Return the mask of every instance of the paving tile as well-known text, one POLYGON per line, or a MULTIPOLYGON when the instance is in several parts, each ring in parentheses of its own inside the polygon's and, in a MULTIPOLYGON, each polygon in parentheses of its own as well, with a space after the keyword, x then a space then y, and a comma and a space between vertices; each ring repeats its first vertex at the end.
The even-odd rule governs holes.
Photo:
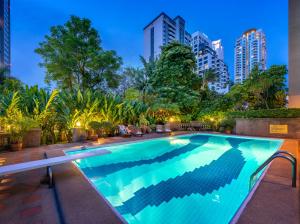
POLYGON ((0 186, 0 192, 3 191, 5 191, 11 189, 12 187, 8 185, 2 185, 4 186, 0 186))
POLYGON ((0 193, 0 201, 7 199, 12 195, 9 193, 0 193))
POLYGON ((39 220, 35 222, 30 222, 30 224, 42 224, 46 223, 42 220, 39 220))
POLYGON ((20 216, 23 218, 26 217, 30 217, 40 214, 42 210, 41 206, 36 206, 34 207, 28 208, 23 210, 20 212, 20 216))
POLYGON ((2 203, 0 203, 0 212, 3 212, 6 208, 6 206, 2 203))
POLYGON ((42 198, 41 195, 37 194, 32 194, 34 195, 31 195, 27 197, 26 197, 22 200, 23 204, 29 204, 34 203, 40 201, 41 201, 42 198))
POLYGON ((7 178, 12 176, 12 174, 7 174, 3 176, 3 177, 7 178))

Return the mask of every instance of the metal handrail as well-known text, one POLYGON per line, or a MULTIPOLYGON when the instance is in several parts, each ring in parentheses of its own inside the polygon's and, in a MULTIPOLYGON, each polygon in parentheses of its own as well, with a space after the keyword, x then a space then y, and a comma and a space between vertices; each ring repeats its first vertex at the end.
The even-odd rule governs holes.
POLYGON ((253 185, 253 180, 256 175, 262 170, 271 162, 275 159, 278 158, 282 158, 287 160, 291 162, 292 166, 292 187, 296 188, 297 172, 297 160, 294 155, 286 151, 280 150, 276 152, 271 156, 262 164, 255 170, 250 177, 249 184, 249 191, 252 189, 253 185))
POLYGON ((285 154, 290 156, 293 160, 297 161, 297 160, 293 154, 287 151, 283 150, 279 150, 273 154, 285 154))

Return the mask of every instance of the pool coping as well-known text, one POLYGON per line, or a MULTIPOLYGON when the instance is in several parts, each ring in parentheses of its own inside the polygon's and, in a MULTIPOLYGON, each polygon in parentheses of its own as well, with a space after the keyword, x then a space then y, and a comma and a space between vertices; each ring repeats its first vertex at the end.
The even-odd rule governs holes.
POLYGON ((236 224, 239 220, 242 214, 246 208, 248 204, 252 198, 259 186, 261 182, 265 176, 268 170, 271 165, 271 163, 270 163, 263 172, 260 176, 260 177, 251 190, 248 194, 247 196, 241 204, 229 223, 232 224, 236 224))
POLYGON ((99 190, 95 187, 94 183, 92 183, 90 179, 86 176, 80 168, 72 162, 73 164, 79 171, 82 175, 89 183, 93 188, 100 196, 110 208, 120 220, 124 223, 128 223, 125 219, 111 204, 99 190))
MULTIPOLYGON (((261 182, 267 173, 273 161, 271 161, 266 167, 264 171, 262 173, 259 178, 256 182, 254 186, 253 186, 251 190, 241 204, 235 214, 232 218, 230 222, 230 224, 234 224, 237 223, 242 214, 246 208, 246 207, 252 198, 254 194, 258 188, 261 182)), ((284 143, 284 139, 278 138, 274 138, 282 141, 277 150, 275 151, 279 151, 281 147, 282 147, 284 143)))
MULTIPOLYGON (((243 212, 255 193, 260 184, 267 172, 273 161, 266 166, 266 167, 253 187, 234 214, 229 223, 233 224, 237 223, 243 212)), ((209 133, 201 132, 195 132, 193 133, 180 134, 175 136, 180 136, 199 135, 199 134, 203 135, 220 136, 231 136, 237 138, 259 139, 268 140, 277 140, 281 142, 276 151, 280 150, 285 140, 281 138, 263 137, 248 136, 228 134, 209 133)), ((98 149, 105 149, 105 147, 109 147, 119 145, 129 144, 147 141, 169 138, 174 136, 163 136, 165 137, 152 138, 150 139, 139 139, 131 141, 110 143, 98 146, 88 147, 83 150, 98 149)), ((76 168, 82 175, 90 184, 93 188, 107 204, 112 210, 124 223, 129 223, 125 219, 110 203, 94 185, 77 165, 72 162, 72 163, 76 168)), ((63 153, 70 152, 79 151, 83 149, 67 149, 63 150, 63 153)))
MULTIPOLYGON (((62 211, 62 215, 66 223, 79 224, 84 222, 87 223, 93 223, 97 222, 104 223, 127 223, 120 217, 106 200, 94 187, 86 178, 78 167, 72 162, 67 163, 51 167, 53 171, 54 187, 57 194, 57 203, 59 203, 62 211), (85 203, 86 207, 84 207, 85 211, 81 211, 81 205, 72 206, 78 201, 78 197, 77 193, 81 193, 84 198, 85 203), (70 181, 72 181, 78 184, 76 186, 71 184, 70 181), (72 200, 71 204, 68 199, 72 200), (81 213, 78 218, 79 211, 81 213)), ((63 149, 58 151, 47 152, 50 158, 55 156, 64 155, 63 149)), ((82 202, 82 198, 79 198, 79 202, 82 202)))
POLYGON ((280 146, 282 146, 284 139, 280 138, 263 137, 247 136, 242 135, 226 134, 222 134, 207 132, 195 132, 191 133, 183 134, 164 136, 162 137, 158 137, 147 139, 139 139, 131 141, 121 142, 108 143, 106 144, 95 146, 84 147, 84 149, 82 149, 82 146, 77 146, 70 148, 65 149, 61 150, 65 153, 68 152, 80 151, 83 150, 98 149, 102 149, 102 148, 114 146, 119 145, 123 145, 148 141, 156 140, 160 139, 164 139, 177 136, 185 136, 201 134, 202 135, 221 136, 232 136, 236 138, 244 138, 253 139, 272 140, 280 140, 282 141, 280 146))

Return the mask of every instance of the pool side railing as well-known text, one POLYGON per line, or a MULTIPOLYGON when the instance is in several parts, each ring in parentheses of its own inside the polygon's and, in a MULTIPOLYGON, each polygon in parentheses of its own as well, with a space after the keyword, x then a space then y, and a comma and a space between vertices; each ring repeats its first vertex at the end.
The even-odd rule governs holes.
POLYGON ((256 179, 257 176, 260 171, 261 171, 275 159, 278 158, 282 158, 287 160, 291 162, 292 168, 292 187, 295 188, 296 188, 297 176, 297 161, 296 157, 292 154, 288 152, 283 150, 280 150, 276 152, 271 156, 262 164, 256 169, 250 177, 249 184, 249 191, 251 191, 252 187, 253 187, 255 182, 254 179, 256 179))

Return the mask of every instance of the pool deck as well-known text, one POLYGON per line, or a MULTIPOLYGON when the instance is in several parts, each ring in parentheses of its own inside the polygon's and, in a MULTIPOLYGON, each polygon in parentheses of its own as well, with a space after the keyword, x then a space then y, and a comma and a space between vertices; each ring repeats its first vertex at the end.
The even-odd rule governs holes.
MULTIPOLYGON (((40 183, 45 175, 46 169, 39 169, 18 174, 8 175, 0 179, 0 223, 11 223, 15 224, 22 223, 42 223, 44 224, 61 223, 62 218, 65 223, 122 223, 122 221, 105 201, 88 182, 76 167, 71 162, 53 167, 55 182, 55 191, 40 183), (56 202, 59 201, 59 210, 56 202), (54 200, 56 195, 58 200, 54 200), (59 216, 62 212, 63 216, 59 216)), ((280 223, 300 223, 300 218, 299 213, 300 209, 299 202, 300 198, 299 179, 300 140, 292 140, 286 139, 281 149, 291 152, 297 156, 298 160, 298 181, 296 190, 291 187, 291 167, 286 160, 278 159, 273 162, 241 216, 238 222, 244 224, 255 223, 259 224, 280 223)), ((43 153, 47 152, 49 158, 63 154, 62 150, 69 148, 77 148, 83 146, 96 146, 100 143, 94 142, 88 142, 86 143, 77 143, 52 145, 35 148, 29 148, 19 152, 10 152, 0 153, 0 166, 5 165, 41 159, 43 159, 43 153)), ((105 144, 162 137, 162 134, 150 134, 143 137, 134 137, 128 138, 114 137, 101 140, 100 145, 105 144)), ((178 132, 175 134, 183 134, 191 132, 178 132)))

